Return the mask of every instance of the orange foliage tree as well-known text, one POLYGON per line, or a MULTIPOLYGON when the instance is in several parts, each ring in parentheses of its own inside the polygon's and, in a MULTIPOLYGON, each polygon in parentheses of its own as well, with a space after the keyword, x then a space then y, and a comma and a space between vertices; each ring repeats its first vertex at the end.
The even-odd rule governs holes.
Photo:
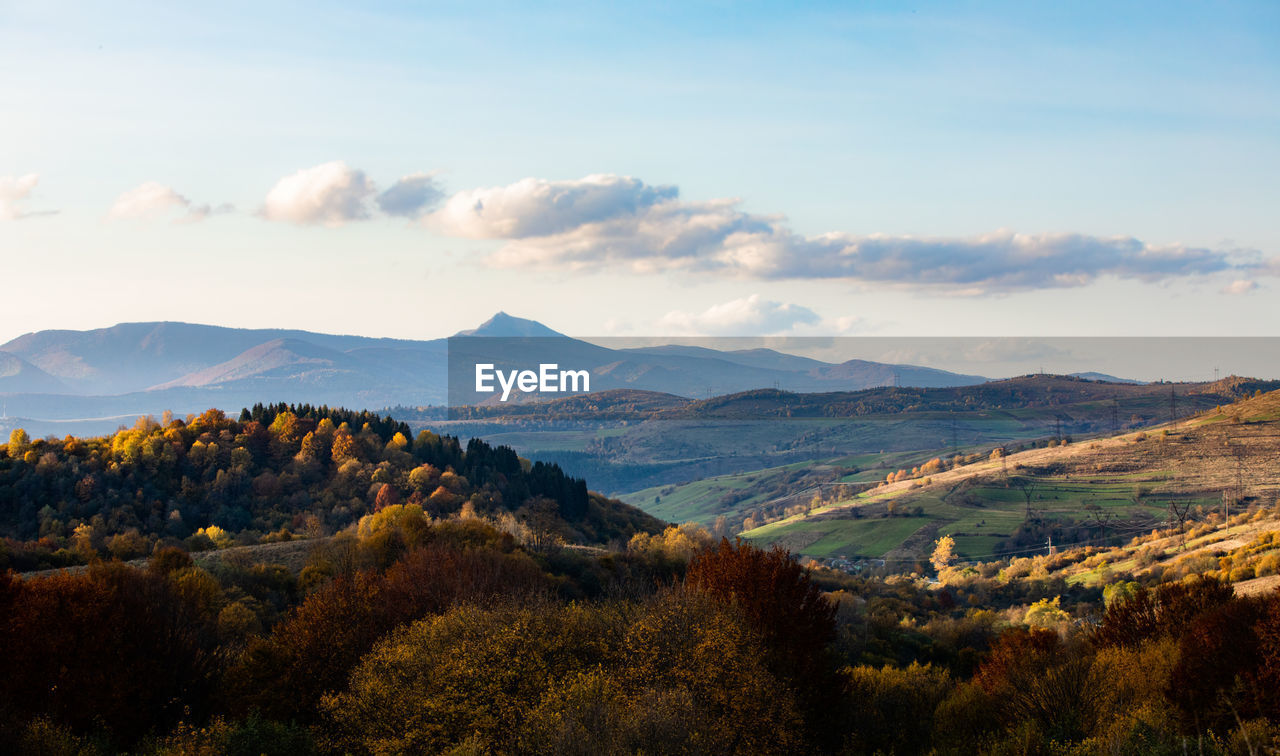
POLYGON ((788 553, 777 547, 767 551, 741 541, 734 543, 722 538, 718 545, 697 555, 690 564, 686 577, 687 585, 737 606, 749 623, 761 636, 771 670, 796 691, 811 734, 820 737, 836 730, 831 718, 843 693, 843 682, 837 674, 831 657, 830 645, 836 636, 836 606, 827 600, 806 569, 788 553))

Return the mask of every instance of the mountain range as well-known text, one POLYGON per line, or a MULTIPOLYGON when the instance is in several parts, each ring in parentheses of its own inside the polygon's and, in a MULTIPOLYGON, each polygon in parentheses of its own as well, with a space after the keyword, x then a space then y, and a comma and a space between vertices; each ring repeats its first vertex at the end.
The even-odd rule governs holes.
MULTIPOLYGON (((858 360, 835 364, 767 349, 720 350, 682 344, 619 349, 570 338, 539 323, 500 312, 477 328, 460 332, 450 339, 413 340, 327 334, 285 329, 243 329, 173 322, 128 323, 89 331, 49 330, 26 334, 0 346, 0 395, 8 425, 18 417, 46 432, 83 432, 117 424, 121 419, 170 409, 181 414, 216 406, 231 412, 258 402, 302 402, 345 406, 354 409, 472 403, 489 397, 447 394, 451 351, 455 369, 470 370, 475 360, 488 359, 500 366, 524 367, 550 361, 592 373, 592 390, 638 389, 698 398, 760 388, 803 392, 847 391, 894 384, 924 387, 966 386, 985 382, 987 378, 910 365, 895 365, 858 360)), ((454 385, 468 388, 472 382, 464 375, 455 375, 454 385)))

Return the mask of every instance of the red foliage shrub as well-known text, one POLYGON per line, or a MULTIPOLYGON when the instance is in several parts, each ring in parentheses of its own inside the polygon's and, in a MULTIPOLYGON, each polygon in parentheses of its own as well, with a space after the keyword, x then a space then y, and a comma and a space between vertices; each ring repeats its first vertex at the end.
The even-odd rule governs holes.
POLYGON ((836 636, 835 607, 812 581, 808 571, 789 554, 778 547, 765 551, 743 542, 733 544, 722 538, 718 546, 698 554, 690 563, 685 579, 689 586, 737 606, 764 643, 769 669, 795 689, 811 733, 817 737, 829 737, 836 729, 831 721, 844 690, 843 680, 836 674, 829 646, 836 636))
POLYGON ((155 726, 170 726, 189 712, 197 715, 207 709, 217 669, 216 619, 196 597, 183 595, 164 575, 116 564, 96 564, 86 572, 18 581, 11 577, 0 578, 0 612, 5 618, 0 627, 0 677, 4 682, 4 716, 27 718, 40 714, 83 734, 104 728, 119 744, 131 744, 155 726))

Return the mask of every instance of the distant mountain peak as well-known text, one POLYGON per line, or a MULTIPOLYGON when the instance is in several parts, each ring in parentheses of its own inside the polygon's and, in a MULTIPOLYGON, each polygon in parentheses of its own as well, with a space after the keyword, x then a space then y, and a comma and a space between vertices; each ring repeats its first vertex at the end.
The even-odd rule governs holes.
POLYGON ((473 336, 518 338, 519 337, 564 337, 564 335, 536 321, 517 317, 508 314, 504 311, 500 311, 477 328, 458 332, 455 336, 473 336))

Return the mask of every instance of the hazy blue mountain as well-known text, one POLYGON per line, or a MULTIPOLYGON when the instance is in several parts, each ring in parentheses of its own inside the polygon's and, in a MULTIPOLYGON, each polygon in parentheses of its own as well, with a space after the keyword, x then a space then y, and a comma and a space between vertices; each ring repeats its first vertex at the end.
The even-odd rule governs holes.
POLYGON ((152 391, 180 388, 198 388, 273 398, 269 401, 294 401, 375 408, 401 404, 415 405, 438 404, 443 400, 445 352, 440 342, 409 342, 413 347, 364 347, 340 351, 299 339, 285 338, 271 340, 245 351, 229 360, 153 387, 152 391))
POLYGON ((58 391, 65 390, 65 386, 58 379, 18 356, 7 352, 0 351, 0 394, 40 391, 58 391))
POLYGON ((908 365, 881 363, 854 359, 837 365, 820 367, 810 371, 810 375, 824 381, 843 382, 848 386, 843 390, 854 390, 892 385, 930 388, 972 385, 986 382, 991 379, 981 376, 960 374, 938 369, 908 365))
POLYGON ((424 346, 430 342, 334 335, 282 329, 241 329, 173 322, 123 323, 109 328, 84 331, 52 330, 26 334, 0 346, 0 350, 18 356, 61 381, 66 391, 79 394, 112 395, 144 390, 180 379, 187 375, 233 359, 256 346, 278 339, 294 339, 338 351, 377 346, 424 346))
POLYGON ((712 358, 753 368, 794 372, 801 372, 831 366, 827 363, 810 358, 788 354, 765 348, 721 351, 705 347, 686 345, 662 345, 664 346, 643 347, 620 350, 631 353, 651 355, 697 357, 712 358))
POLYGON ((1122 378, 1111 375, 1098 372, 1078 372, 1069 374, 1073 377, 1096 381, 1137 385, 1145 383, 1142 381, 1122 378))
POLYGON ((159 389, 183 386, 209 386, 253 379, 294 378, 309 379, 321 374, 333 374, 359 370, 359 362, 343 353, 297 339, 280 338, 269 341, 245 351, 228 361, 194 372, 175 380, 153 387, 159 389))
POLYGON ((173 322, 129 323, 87 331, 45 331, 24 335, 0 347, 0 388, 10 417, 25 418, 41 436, 68 423, 116 423, 125 416, 171 410, 181 415, 217 406, 231 412, 256 402, 306 402, 372 409, 492 401, 492 394, 448 397, 450 351, 461 374, 455 376, 454 387, 475 382, 465 373, 475 361, 491 362, 505 370, 535 368, 542 362, 557 362, 563 369, 590 370, 593 392, 612 390, 653 391, 699 399, 766 387, 795 392, 852 391, 892 384, 939 387, 979 384, 986 378, 906 365, 892 365, 856 360, 837 365, 768 349, 725 350, 677 345, 618 350, 571 338, 536 322, 500 312, 480 326, 447 339, 415 340, 374 338, 283 329, 241 329, 173 322))

